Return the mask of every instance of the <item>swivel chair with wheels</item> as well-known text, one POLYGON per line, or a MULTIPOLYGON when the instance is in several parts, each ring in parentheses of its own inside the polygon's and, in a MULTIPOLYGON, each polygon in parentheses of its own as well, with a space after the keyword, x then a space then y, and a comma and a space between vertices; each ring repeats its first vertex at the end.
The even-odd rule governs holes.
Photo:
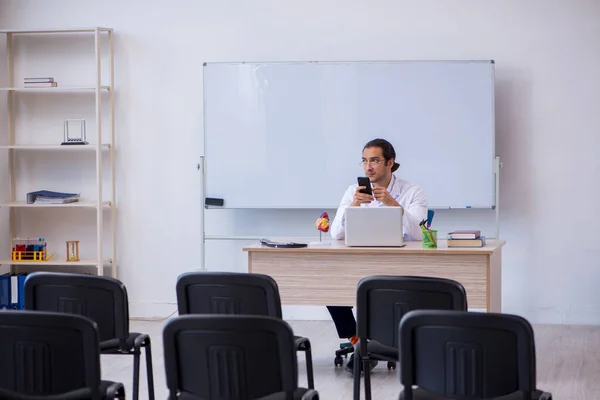
MULTIPOLYGON (((349 342, 344 342, 339 345, 339 349, 335 351, 334 366, 343 366, 345 358, 350 354, 354 353, 354 346, 349 342)), ((334 314, 341 315, 342 319, 355 319, 351 307, 343 307, 329 306, 328 309, 333 318, 334 314)), ((355 334, 355 327, 352 333, 348 332, 344 332, 344 328, 336 326, 340 339, 351 337, 355 334)), ((430 226, 436 211, 429 209, 427 213, 427 225, 430 226)), ((388 362, 388 369, 395 369, 396 364, 394 363, 388 362)), ((354 324, 356 327, 356 321, 354 320, 354 324)))

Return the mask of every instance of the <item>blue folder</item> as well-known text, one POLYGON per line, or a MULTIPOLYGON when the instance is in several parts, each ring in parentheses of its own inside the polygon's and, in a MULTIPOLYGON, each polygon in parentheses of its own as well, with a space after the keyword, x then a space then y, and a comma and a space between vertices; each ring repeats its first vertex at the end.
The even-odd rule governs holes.
POLYGON ((27 274, 25 273, 7 273, 0 276, 0 310, 24 310, 24 284, 27 274))
POLYGON ((18 297, 19 308, 20 310, 24 310, 24 283, 27 276, 27 274, 26 273, 22 273, 18 275, 18 288, 19 292, 18 297))
POLYGON ((38 191, 32 192, 27 193, 27 204, 34 204, 38 196, 58 198, 59 199, 67 199, 78 195, 74 193, 69 193, 57 192, 46 190, 42 190, 38 191))
POLYGON ((5 309, 10 309, 11 303, 11 278, 10 274, 4 274, 0 276, 0 310, 5 309))
POLYGON ((17 310, 24 310, 24 282, 26 277, 26 273, 12 273, 10 279, 11 277, 11 296, 10 309, 17 310))

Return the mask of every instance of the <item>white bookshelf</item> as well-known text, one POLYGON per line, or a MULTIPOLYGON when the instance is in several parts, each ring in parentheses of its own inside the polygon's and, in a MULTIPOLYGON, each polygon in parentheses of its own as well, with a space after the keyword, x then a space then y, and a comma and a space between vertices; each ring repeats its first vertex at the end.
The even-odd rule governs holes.
MULTIPOLYGON (((0 95, 6 98, 7 123, 2 131, 0 151, 7 153, 8 188, 0 188, 0 193, 7 193, 0 201, 0 208, 9 209, 9 243, 0 243, 10 258, 0 260, 1 266, 25 266, 42 270, 51 270, 57 266, 66 266, 95 268, 98 275, 104 275, 105 267, 109 265, 111 276, 117 277, 116 262, 115 126, 114 109, 114 55, 113 30, 109 28, 92 27, 88 28, 32 30, 0 30, 0 35, 5 37, 6 72, 0 84, 0 95), (95 215, 95 250, 88 248, 86 256, 79 261, 66 261, 66 243, 55 241, 48 253, 54 254, 50 260, 42 262, 10 260, 13 238, 20 236, 35 236, 19 230, 19 222, 35 209, 38 217, 41 213, 90 213, 95 215), (52 160, 56 160, 58 177, 66 164, 78 173, 79 165, 70 165, 72 161, 86 164, 89 170, 94 169, 94 173, 74 175, 84 180, 85 189, 78 202, 66 204, 28 204, 25 200, 26 192, 44 189, 77 193, 78 190, 62 190, 44 186, 32 188, 21 182, 33 174, 29 169, 38 168, 51 176, 52 160), (56 118, 74 119, 68 115, 69 108, 60 102, 93 104, 93 108, 85 111, 94 122, 90 127, 86 118, 88 145, 61 145, 63 137, 56 135, 56 118), (56 77, 61 76, 56 87, 24 87, 23 77, 56 77), (32 62, 36 50, 41 53, 40 57, 51 65, 45 74, 40 62, 32 62), (77 68, 84 64, 90 67, 79 75, 77 68), (89 47, 73 46, 70 40, 80 44, 89 42, 89 47), (31 121, 22 121, 26 118, 34 118, 37 124, 33 130, 31 121), (105 227, 106 213, 110 213, 109 226, 105 227), (41 158, 45 164, 36 164, 41 158), (18 48, 24 43, 25 50, 18 48), (50 124, 53 131, 48 134, 50 124)), ((63 231, 57 236, 68 237, 69 226, 61 220, 61 225, 50 227, 49 232, 63 231)), ((58 186, 69 187, 69 173, 64 179, 58 186)))

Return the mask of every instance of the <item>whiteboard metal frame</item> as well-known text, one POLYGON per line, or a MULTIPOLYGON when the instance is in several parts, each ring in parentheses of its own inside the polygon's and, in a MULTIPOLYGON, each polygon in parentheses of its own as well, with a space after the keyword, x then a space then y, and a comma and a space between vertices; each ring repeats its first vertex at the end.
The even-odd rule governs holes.
POLYGON ((500 156, 496 156, 495 159, 495 204, 494 208, 495 212, 495 239, 499 239, 499 212, 500 206, 499 208, 500 192, 500 172, 502 165, 500 160, 500 156))
MULTIPOLYGON (((334 60, 326 61, 310 60, 306 61, 298 60, 292 60, 284 61, 280 60, 272 61, 264 60, 242 61, 208 61, 203 63, 203 83, 206 79, 206 67, 213 65, 245 65, 249 64, 290 65, 320 64, 324 65, 347 64, 388 64, 435 63, 447 63, 451 64, 474 63, 490 64, 492 68, 492 108, 492 119, 493 133, 492 150, 490 155, 492 164, 492 175, 496 174, 496 162, 495 157, 497 157, 495 111, 495 59, 415 59, 413 60, 334 60)), ((244 206, 227 206, 227 204, 220 208, 235 210, 295 210, 302 209, 309 210, 336 209, 339 204, 335 203, 330 205, 306 206, 262 206, 258 205, 244 206)), ((495 204, 483 206, 464 206, 458 205, 450 207, 438 204, 430 206, 433 209, 441 209, 470 208, 483 209, 487 210, 496 208, 498 198, 492 193, 492 200, 495 204)), ((206 161, 207 153, 206 116, 206 88, 203 87, 203 157, 206 161)), ((491 181, 492 192, 496 186, 496 182, 491 181)))

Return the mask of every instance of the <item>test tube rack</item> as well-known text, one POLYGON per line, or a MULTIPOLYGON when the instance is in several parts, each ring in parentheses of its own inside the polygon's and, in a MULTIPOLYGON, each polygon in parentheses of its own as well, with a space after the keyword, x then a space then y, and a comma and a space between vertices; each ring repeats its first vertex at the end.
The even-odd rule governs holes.
POLYGON ((53 255, 47 253, 47 244, 45 238, 38 237, 36 238, 13 238, 12 255, 12 261, 25 262, 44 262, 50 260, 53 255))

